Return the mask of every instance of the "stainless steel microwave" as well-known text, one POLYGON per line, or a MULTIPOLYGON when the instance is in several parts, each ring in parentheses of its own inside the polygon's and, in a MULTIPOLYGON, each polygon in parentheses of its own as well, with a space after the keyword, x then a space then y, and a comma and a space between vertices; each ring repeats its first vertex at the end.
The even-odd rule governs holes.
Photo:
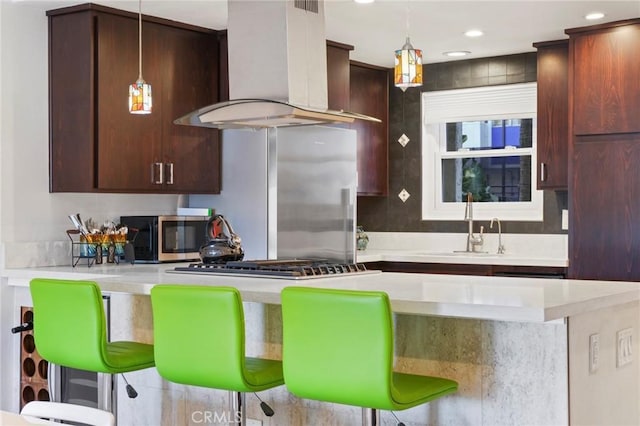
POLYGON ((138 233, 133 242, 136 263, 144 263, 177 262, 183 261, 200 260, 199 249, 207 241, 206 228, 209 220, 209 216, 171 216, 162 215, 158 216, 124 216, 120 217, 120 223, 130 228, 136 228, 138 233))

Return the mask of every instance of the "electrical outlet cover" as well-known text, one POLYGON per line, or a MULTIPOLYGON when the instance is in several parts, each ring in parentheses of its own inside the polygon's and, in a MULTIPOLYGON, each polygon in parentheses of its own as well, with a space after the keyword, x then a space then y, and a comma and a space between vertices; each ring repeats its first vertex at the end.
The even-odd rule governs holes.
POLYGON ((617 332, 617 367, 621 367, 628 364, 632 362, 633 358, 633 328, 627 328, 617 332))

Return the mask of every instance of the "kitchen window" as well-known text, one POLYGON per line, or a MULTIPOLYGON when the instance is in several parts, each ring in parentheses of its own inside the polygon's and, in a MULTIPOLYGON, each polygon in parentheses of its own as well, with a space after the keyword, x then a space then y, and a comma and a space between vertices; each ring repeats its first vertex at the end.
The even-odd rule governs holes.
POLYGON ((467 192, 473 193, 475 219, 486 220, 496 217, 506 220, 518 220, 541 221, 543 217, 542 191, 535 190, 536 174, 536 83, 509 85, 422 93, 423 132, 423 157, 422 165, 423 187, 423 220, 463 220, 467 192))

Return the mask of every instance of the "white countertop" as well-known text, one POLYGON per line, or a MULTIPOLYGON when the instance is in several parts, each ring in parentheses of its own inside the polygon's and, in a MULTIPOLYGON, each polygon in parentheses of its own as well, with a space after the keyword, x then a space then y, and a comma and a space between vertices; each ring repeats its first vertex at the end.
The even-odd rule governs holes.
POLYGON ((55 423, 55 422, 37 418, 29 416, 24 416, 19 414, 6 411, 0 411, 0 425, 15 426, 21 426, 44 425, 58 425, 61 423, 55 423))
POLYGON ((400 250, 393 250, 369 249, 362 251, 357 251, 356 256, 359 263, 384 261, 389 262, 441 263, 458 264, 528 266, 551 267, 568 267, 568 259, 564 258, 558 258, 506 253, 505 254, 487 253, 472 253, 448 251, 400 250))
POLYGON ((3 270, 2 276, 7 278, 10 286, 27 286, 31 278, 42 277, 95 280, 103 291, 147 295, 155 284, 178 283, 202 285, 231 286, 238 288, 246 302, 280 304, 280 292, 284 287, 294 285, 361 290, 380 290, 389 293, 393 310, 398 313, 454 317, 510 321, 541 322, 557 320, 577 314, 625 303, 640 300, 640 283, 526 278, 396 273, 378 273, 306 280, 291 280, 268 278, 221 276, 166 273, 178 264, 148 265, 120 265, 84 267, 58 267, 3 270))

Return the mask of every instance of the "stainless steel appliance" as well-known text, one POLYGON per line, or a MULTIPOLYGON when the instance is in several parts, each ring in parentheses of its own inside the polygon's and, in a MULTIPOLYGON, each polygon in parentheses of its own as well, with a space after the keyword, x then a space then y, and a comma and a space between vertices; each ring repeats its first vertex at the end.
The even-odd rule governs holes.
POLYGON ((123 216, 119 219, 121 224, 138 229, 138 234, 133 243, 136 263, 152 263, 199 260, 201 247, 207 240, 206 235, 207 225, 209 220, 209 216, 175 216, 161 215, 159 216, 123 216))
POLYGON ((356 119, 380 122, 380 120, 360 114, 328 109, 326 46, 324 22, 324 0, 283 1, 228 0, 228 27, 227 36, 228 46, 229 92, 231 100, 203 107, 173 121, 177 124, 225 129, 232 128, 258 128, 336 123, 351 123, 356 119), (260 77, 256 79, 255 68, 247 66, 247 57, 260 65, 260 77))
POLYGON ((295 259, 293 260, 265 260, 233 261, 222 264, 210 264, 202 263, 194 264, 184 267, 177 267, 172 271, 167 272, 183 273, 224 275, 277 278, 299 280, 334 277, 345 275, 378 273, 381 271, 368 270, 364 264, 348 263, 328 263, 323 260, 313 260, 295 259))
POLYGON ((317 125, 321 123, 347 123, 357 119, 380 121, 357 114, 328 110, 326 47, 324 23, 324 0, 315 0, 278 2, 243 0, 228 0, 229 101, 205 107, 175 121, 179 124, 222 128, 223 192, 215 196, 189 195, 189 207, 207 207, 212 205, 233 222, 235 230, 242 238, 245 259, 265 259, 318 258, 337 263, 353 263, 355 256, 355 211, 357 178, 355 130, 317 125), (247 66, 246 57, 260 64, 260 78, 255 78, 255 70, 247 66))
POLYGON ((216 205, 216 211, 230 219, 237 234, 241 236, 245 259, 324 259, 333 263, 353 263, 355 258, 355 223, 357 172, 356 165, 356 130, 334 127, 309 126, 274 128, 255 130, 223 130, 223 189, 220 195, 190 195, 189 207, 216 205))

